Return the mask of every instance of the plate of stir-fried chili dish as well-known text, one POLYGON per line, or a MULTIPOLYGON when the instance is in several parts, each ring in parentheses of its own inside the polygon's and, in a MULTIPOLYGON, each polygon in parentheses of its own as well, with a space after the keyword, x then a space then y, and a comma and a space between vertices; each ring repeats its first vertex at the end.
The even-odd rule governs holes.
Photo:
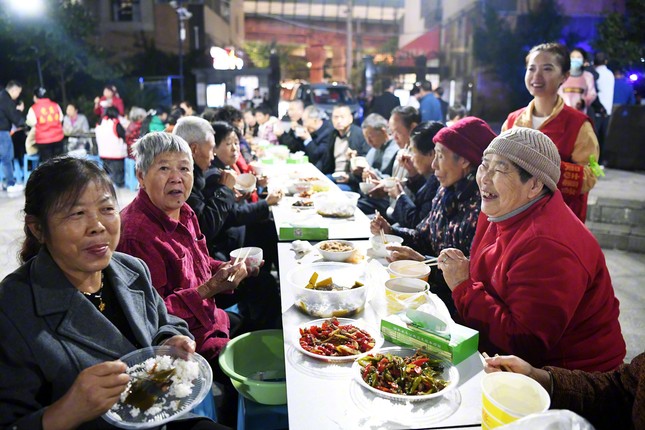
POLYGON ((307 356, 321 360, 334 362, 353 361, 356 357, 382 345, 383 340, 378 331, 358 321, 352 319, 331 317, 324 319, 315 320, 301 325, 299 329, 299 337, 296 344, 297 349, 307 356))
POLYGON ((449 362, 432 356, 422 351, 409 348, 393 347, 382 349, 376 352, 361 356, 354 364, 352 369, 359 384, 375 394, 392 400, 405 401, 419 401, 441 396, 456 387, 459 377, 457 369, 449 362))

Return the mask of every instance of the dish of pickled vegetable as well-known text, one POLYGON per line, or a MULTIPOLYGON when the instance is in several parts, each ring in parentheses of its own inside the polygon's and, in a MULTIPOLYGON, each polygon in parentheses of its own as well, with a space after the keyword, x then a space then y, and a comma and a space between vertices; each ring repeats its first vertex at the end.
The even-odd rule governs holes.
POLYGON ((377 395, 394 400, 415 401, 423 400, 439 396, 456 387, 459 378, 457 369, 447 361, 431 356, 425 352, 408 348, 393 347, 395 348, 385 348, 375 353, 365 355, 359 358, 354 364, 358 383, 377 395))
POLYGON ((376 331, 352 319, 334 318, 317 320, 301 325, 299 329, 299 338, 297 344, 298 350, 311 357, 328 361, 353 361, 356 356, 367 352, 382 344, 383 340, 379 335, 375 337, 371 333, 376 331))

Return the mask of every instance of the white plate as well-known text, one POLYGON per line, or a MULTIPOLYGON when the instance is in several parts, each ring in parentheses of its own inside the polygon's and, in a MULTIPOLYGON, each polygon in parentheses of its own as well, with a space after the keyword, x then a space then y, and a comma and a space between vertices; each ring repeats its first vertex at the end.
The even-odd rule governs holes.
MULTIPOLYGON (((352 366, 352 372, 357 382, 364 388, 379 396, 395 401, 413 402, 422 401, 442 396, 456 388, 459 381, 459 374, 457 368, 447 361, 443 361, 444 369, 442 378, 450 383, 442 390, 435 393, 423 395, 409 395, 388 393, 377 389, 371 386, 363 380, 361 373, 362 367, 356 360, 352 366)), ((416 349, 400 347, 388 347, 369 353, 372 354, 389 354, 405 357, 415 355, 416 349)))
POLYGON ((150 358, 164 356, 169 356, 173 358, 181 358, 189 362, 197 363, 199 372, 197 377, 191 381, 193 385, 190 395, 183 397, 177 397, 171 394, 172 389, 157 398, 154 405, 161 404, 161 410, 153 415, 148 415, 142 410, 135 418, 130 413, 134 408, 130 405, 124 403, 120 400, 107 412, 103 415, 103 419, 115 426, 127 429, 143 429, 157 426, 176 419, 187 413, 202 401, 212 387, 212 369, 206 360, 199 353, 188 354, 173 347, 164 346, 150 347, 137 350, 123 356, 120 360, 127 364, 129 374, 143 371, 143 363, 150 358), (178 401, 176 409, 171 406, 178 401))
MULTIPOLYGON (((324 318, 300 324, 293 340, 295 348, 303 354, 318 360, 336 363, 353 361, 362 354, 347 356, 325 356, 308 351, 301 346, 299 341, 301 337, 300 333, 300 329, 305 329, 314 326, 321 326, 323 323, 331 318, 324 318)), ((379 331, 367 324, 357 320, 345 318, 337 318, 340 325, 346 325, 350 324, 369 333, 375 341, 375 345, 372 349, 365 353, 370 353, 377 350, 383 345, 384 340, 379 331)))

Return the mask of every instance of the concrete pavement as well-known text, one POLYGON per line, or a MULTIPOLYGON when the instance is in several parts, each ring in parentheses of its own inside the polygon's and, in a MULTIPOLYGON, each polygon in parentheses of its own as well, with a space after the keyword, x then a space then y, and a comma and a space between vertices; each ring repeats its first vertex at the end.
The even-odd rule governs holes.
MULTIPOLYGON (((589 221, 588 225, 597 236, 603 248, 611 275, 616 295, 620 301, 620 320, 624 337, 627 344, 627 362, 645 350, 645 296, 641 281, 645 276, 645 253, 630 252, 622 249, 629 249, 630 240, 639 235, 645 230, 641 228, 642 214, 633 208, 645 208, 645 174, 607 169, 607 176, 601 179, 590 195, 590 217, 599 221, 589 221), (610 231, 610 235, 604 238, 603 231, 610 231)), ((0 194, 0 280, 19 266, 17 256, 23 237, 23 222, 21 212, 24 205, 24 195, 9 198, 6 194, 0 194)), ((134 198, 135 193, 126 189, 118 189, 119 206, 124 207, 134 198)))

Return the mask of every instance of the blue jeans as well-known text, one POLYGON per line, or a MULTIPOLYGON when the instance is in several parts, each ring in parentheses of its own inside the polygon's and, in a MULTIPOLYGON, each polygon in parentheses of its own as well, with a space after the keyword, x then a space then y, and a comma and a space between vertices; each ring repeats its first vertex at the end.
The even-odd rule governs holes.
POLYGON ((14 151, 13 144, 10 133, 7 131, 0 131, 0 168, 2 168, 3 178, 3 186, 11 186, 15 184, 15 179, 13 173, 13 165, 14 151))

